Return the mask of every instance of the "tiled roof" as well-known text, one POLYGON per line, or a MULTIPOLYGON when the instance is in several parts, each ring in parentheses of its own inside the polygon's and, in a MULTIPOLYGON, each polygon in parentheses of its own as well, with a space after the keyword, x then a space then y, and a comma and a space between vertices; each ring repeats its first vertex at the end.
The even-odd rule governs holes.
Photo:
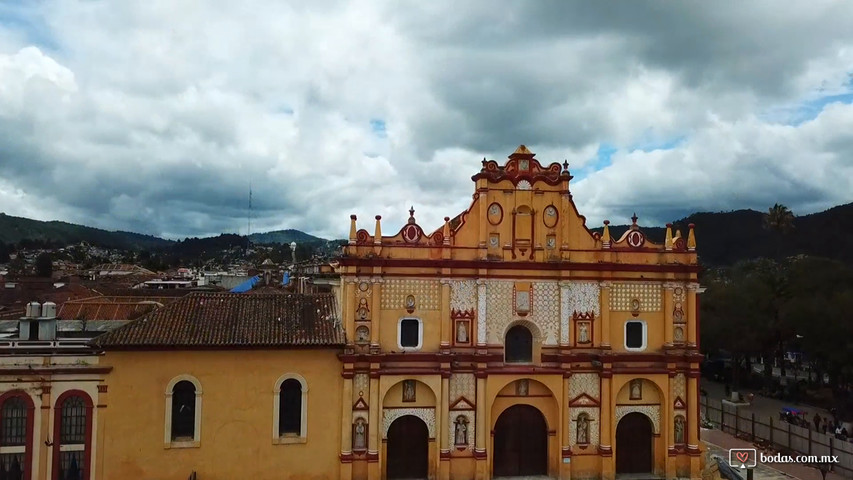
POLYGON ((106 349, 179 348, 229 348, 340 346, 345 345, 345 334, 338 318, 335 295, 326 294, 259 294, 255 295, 199 292, 191 294, 97 338, 93 343, 106 349))
POLYGON ((67 302, 60 307, 57 317, 62 320, 131 320, 139 317, 149 312, 162 305, 161 303, 153 301, 119 302, 104 301, 102 302, 93 302, 67 302))

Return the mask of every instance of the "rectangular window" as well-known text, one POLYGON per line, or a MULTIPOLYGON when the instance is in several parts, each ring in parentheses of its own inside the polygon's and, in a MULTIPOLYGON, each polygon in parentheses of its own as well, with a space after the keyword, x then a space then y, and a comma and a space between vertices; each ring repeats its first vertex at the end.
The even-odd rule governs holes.
POLYGON ((399 334, 400 346, 406 348, 416 348, 420 347, 420 321, 416 319, 403 319, 400 324, 400 330, 399 334))
POLYGON ((628 321, 625 326, 625 345, 627 349, 645 349, 645 323, 638 321, 628 321))

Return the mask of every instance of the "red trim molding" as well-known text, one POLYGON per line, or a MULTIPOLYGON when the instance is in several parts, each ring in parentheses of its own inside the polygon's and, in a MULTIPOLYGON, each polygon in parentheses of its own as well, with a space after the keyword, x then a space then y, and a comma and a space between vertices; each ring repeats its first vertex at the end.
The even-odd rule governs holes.
MULTIPOLYGON (((14 398, 21 398, 25 404, 26 412, 26 419, 25 450, 24 459, 25 465, 22 465, 24 472, 23 480, 30 480, 32 477, 32 464, 34 428, 34 422, 35 406, 33 400, 27 393, 22 390, 11 390, 0 395, 0 411, 7 400, 14 398)), ((3 429, 2 420, 2 416, 0 416, 0 429, 3 429)))
MULTIPOLYGON (((557 271, 636 272, 697 274, 701 271, 699 265, 679 264, 643 264, 603 263, 553 262, 541 262, 525 261, 503 262, 483 260, 422 259, 394 259, 376 258, 342 257, 339 261, 340 266, 395 268, 424 268, 437 269, 441 268, 456 269, 512 270, 557 271)), ((656 251, 651 254, 661 253, 656 251)))
POLYGON ((53 434, 53 441, 52 476, 53 480, 62 480, 59 476, 60 454, 61 447, 60 436, 63 403, 69 398, 73 396, 78 396, 82 398, 84 402, 86 414, 86 419, 84 449, 84 473, 80 480, 89 480, 91 476, 92 465, 91 458, 91 449, 93 429, 93 421, 94 405, 90 396, 85 392, 81 390, 68 390, 60 395, 54 404, 55 414, 53 434))

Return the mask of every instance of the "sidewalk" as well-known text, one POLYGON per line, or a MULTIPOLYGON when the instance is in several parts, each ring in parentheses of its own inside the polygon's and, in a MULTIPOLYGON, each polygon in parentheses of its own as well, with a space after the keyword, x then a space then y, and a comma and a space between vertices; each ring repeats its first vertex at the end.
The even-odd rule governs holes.
MULTIPOLYGON (((754 480, 822 480, 822 475, 818 469, 801 464, 775 464, 771 466, 759 464, 755 470, 754 480)), ((728 450, 732 448, 754 448, 753 443, 735 437, 719 430, 706 429, 702 428, 699 436, 707 445, 710 453, 722 456, 724 460, 728 458, 728 450)), ((826 480, 845 480, 844 476, 831 472, 827 474, 826 480)), ((742 476, 746 478, 746 472, 742 476)))

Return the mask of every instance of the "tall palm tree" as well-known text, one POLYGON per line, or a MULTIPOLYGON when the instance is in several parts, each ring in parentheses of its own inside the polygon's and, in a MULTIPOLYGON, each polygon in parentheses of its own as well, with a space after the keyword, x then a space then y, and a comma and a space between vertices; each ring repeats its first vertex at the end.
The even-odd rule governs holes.
MULTIPOLYGON (((763 221, 764 228, 776 234, 776 249, 775 256, 777 260, 781 260, 783 243, 781 238, 788 234, 794 227, 794 214, 788 207, 782 204, 776 203, 764 214, 763 221)), ((780 363, 780 373, 782 377, 786 377, 785 359, 785 349, 784 340, 780 339, 778 347, 778 359, 780 363)))
POLYGON ((776 203, 773 207, 769 208, 768 212, 764 214, 764 228, 779 234, 788 234, 794 227, 793 222, 794 218, 794 214, 787 206, 776 203))

